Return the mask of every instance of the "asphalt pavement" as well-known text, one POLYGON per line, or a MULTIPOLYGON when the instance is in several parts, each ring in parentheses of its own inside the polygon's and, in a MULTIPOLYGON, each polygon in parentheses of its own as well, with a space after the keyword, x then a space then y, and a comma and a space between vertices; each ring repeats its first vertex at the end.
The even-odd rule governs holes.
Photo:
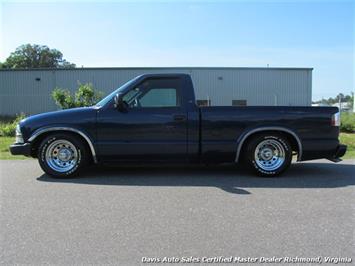
MULTIPOLYGON (((264 257, 314 258, 318 257, 351 258, 355 260, 354 224, 355 204, 355 160, 346 160, 337 164, 324 160, 293 164, 289 171, 280 178, 259 178, 240 168, 232 166, 198 167, 96 167, 88 169, 78 178, 61 180, 52 178, 44 174, 35 160, 0 161, 1 177, 1 224, 0 228, 1 240, 0 265, 24 264, 29 265, 108 265, 140 265, 143 260, 152 262, 166 258, 177 261, 200 260, 199 265, 212 264, 201 262, 204 258, 216 258, 215 262, 227 258, 258 258, 257 263, 264 257)), ((153 266, 166 263, 146 263, 153 266)))

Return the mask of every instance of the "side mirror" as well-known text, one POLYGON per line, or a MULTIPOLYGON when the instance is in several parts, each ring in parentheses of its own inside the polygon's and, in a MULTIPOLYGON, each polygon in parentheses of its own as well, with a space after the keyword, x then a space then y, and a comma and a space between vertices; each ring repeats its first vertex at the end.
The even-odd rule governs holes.
POLYGON ((123 95, 119 93, 115 95, 114 100, 114 107, 120 111, 126 111, 127 107, 124 101, 123 100, 123 95))

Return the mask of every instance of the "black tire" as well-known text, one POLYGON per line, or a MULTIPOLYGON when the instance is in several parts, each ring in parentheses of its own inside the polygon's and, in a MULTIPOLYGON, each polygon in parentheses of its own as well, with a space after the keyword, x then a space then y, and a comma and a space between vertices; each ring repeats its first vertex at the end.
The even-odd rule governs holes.
MULTIPOLYGON (((67 133, 53 133, 45 138, 41 143, 38 149, 38 160, 41 167, 44 172, 53 177, 58 178, 70 178, 76 176, 79 172, 87 163, 89 158, 88 157, 89 153, 85 145, 81 139, 73 134, 67 133), (58 143, 64 142, 63 147, 65 148, 64 144, 69 143, 71 144, 76 148, 67 150, 75 150, 75 160, 69 161, 71 162, 76 161, 69 167, 73 167, 71 169, 65 170, 65 168, 59 170, 58 172, 55 168, 56 164, 53 163, 53 158, 52 161, 45 157, 50 151, 47 149, 52 149, 53 144, 58 143)), ((62 164, 66 164, 65 162, 62 164)))
POLYGON ((260 134, 252 138, 247 144, 244 155, 247 166, 251 169, 258 175, 264 177, 273 177, 277 176, 281 174, 290 166, 292 159, 292 149, 290 144, 286 137, 281 134, 274 133, 270 134, 260 134))

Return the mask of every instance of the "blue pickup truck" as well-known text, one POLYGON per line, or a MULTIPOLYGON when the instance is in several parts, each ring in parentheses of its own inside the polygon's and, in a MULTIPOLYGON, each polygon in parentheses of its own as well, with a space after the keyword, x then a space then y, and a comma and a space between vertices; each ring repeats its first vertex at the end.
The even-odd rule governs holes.
POLYGON ((16 142, 10 146, 11 153, 15 155, 20 154, 37 158, 42 169, 49 175, 60 178, 70 177, 76 174, 89 163, 142 163, 149 164, 166 162, 171 163, 243 163, 262 176, 278 176, 290 166, 293 155, 297 155, 297 161, 326 158, 336 162, 346 151, 346 146, 339 143, 339 108, 329 107, 288 107, 284 106, 272 107, 259 106, 241 107, 224 106, 208 107, 197 107, 192 81, 188 74, 147 74, 136 77, 116 90, 92 107, 77 108, 35 115, 22 120, 16 128, 16 142))

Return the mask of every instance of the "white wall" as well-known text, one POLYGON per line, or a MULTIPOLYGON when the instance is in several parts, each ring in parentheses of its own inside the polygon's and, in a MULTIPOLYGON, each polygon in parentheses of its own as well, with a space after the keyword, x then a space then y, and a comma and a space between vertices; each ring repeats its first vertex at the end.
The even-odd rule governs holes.
POLYGON ((0 115, 12 115, 22 112, 33 114, 57 109, 50 95, 52 90, 56 87, 67 88, 74 91, 78 83, 91 82, 99 90, 107 94, 135 76, 146 73, 186 73, 191 75, 194 82, 196 98, 202 100, 210 99, 213 106, 220 105, 230 106, 233 100, 247 100, 247 105, 291 105, 310 106, 312 91, 312 69, 276 68, 91 68, 79 68, 67 70, 0 70, 0 115), (35 78, 40 78, 39 82, 35 78))

